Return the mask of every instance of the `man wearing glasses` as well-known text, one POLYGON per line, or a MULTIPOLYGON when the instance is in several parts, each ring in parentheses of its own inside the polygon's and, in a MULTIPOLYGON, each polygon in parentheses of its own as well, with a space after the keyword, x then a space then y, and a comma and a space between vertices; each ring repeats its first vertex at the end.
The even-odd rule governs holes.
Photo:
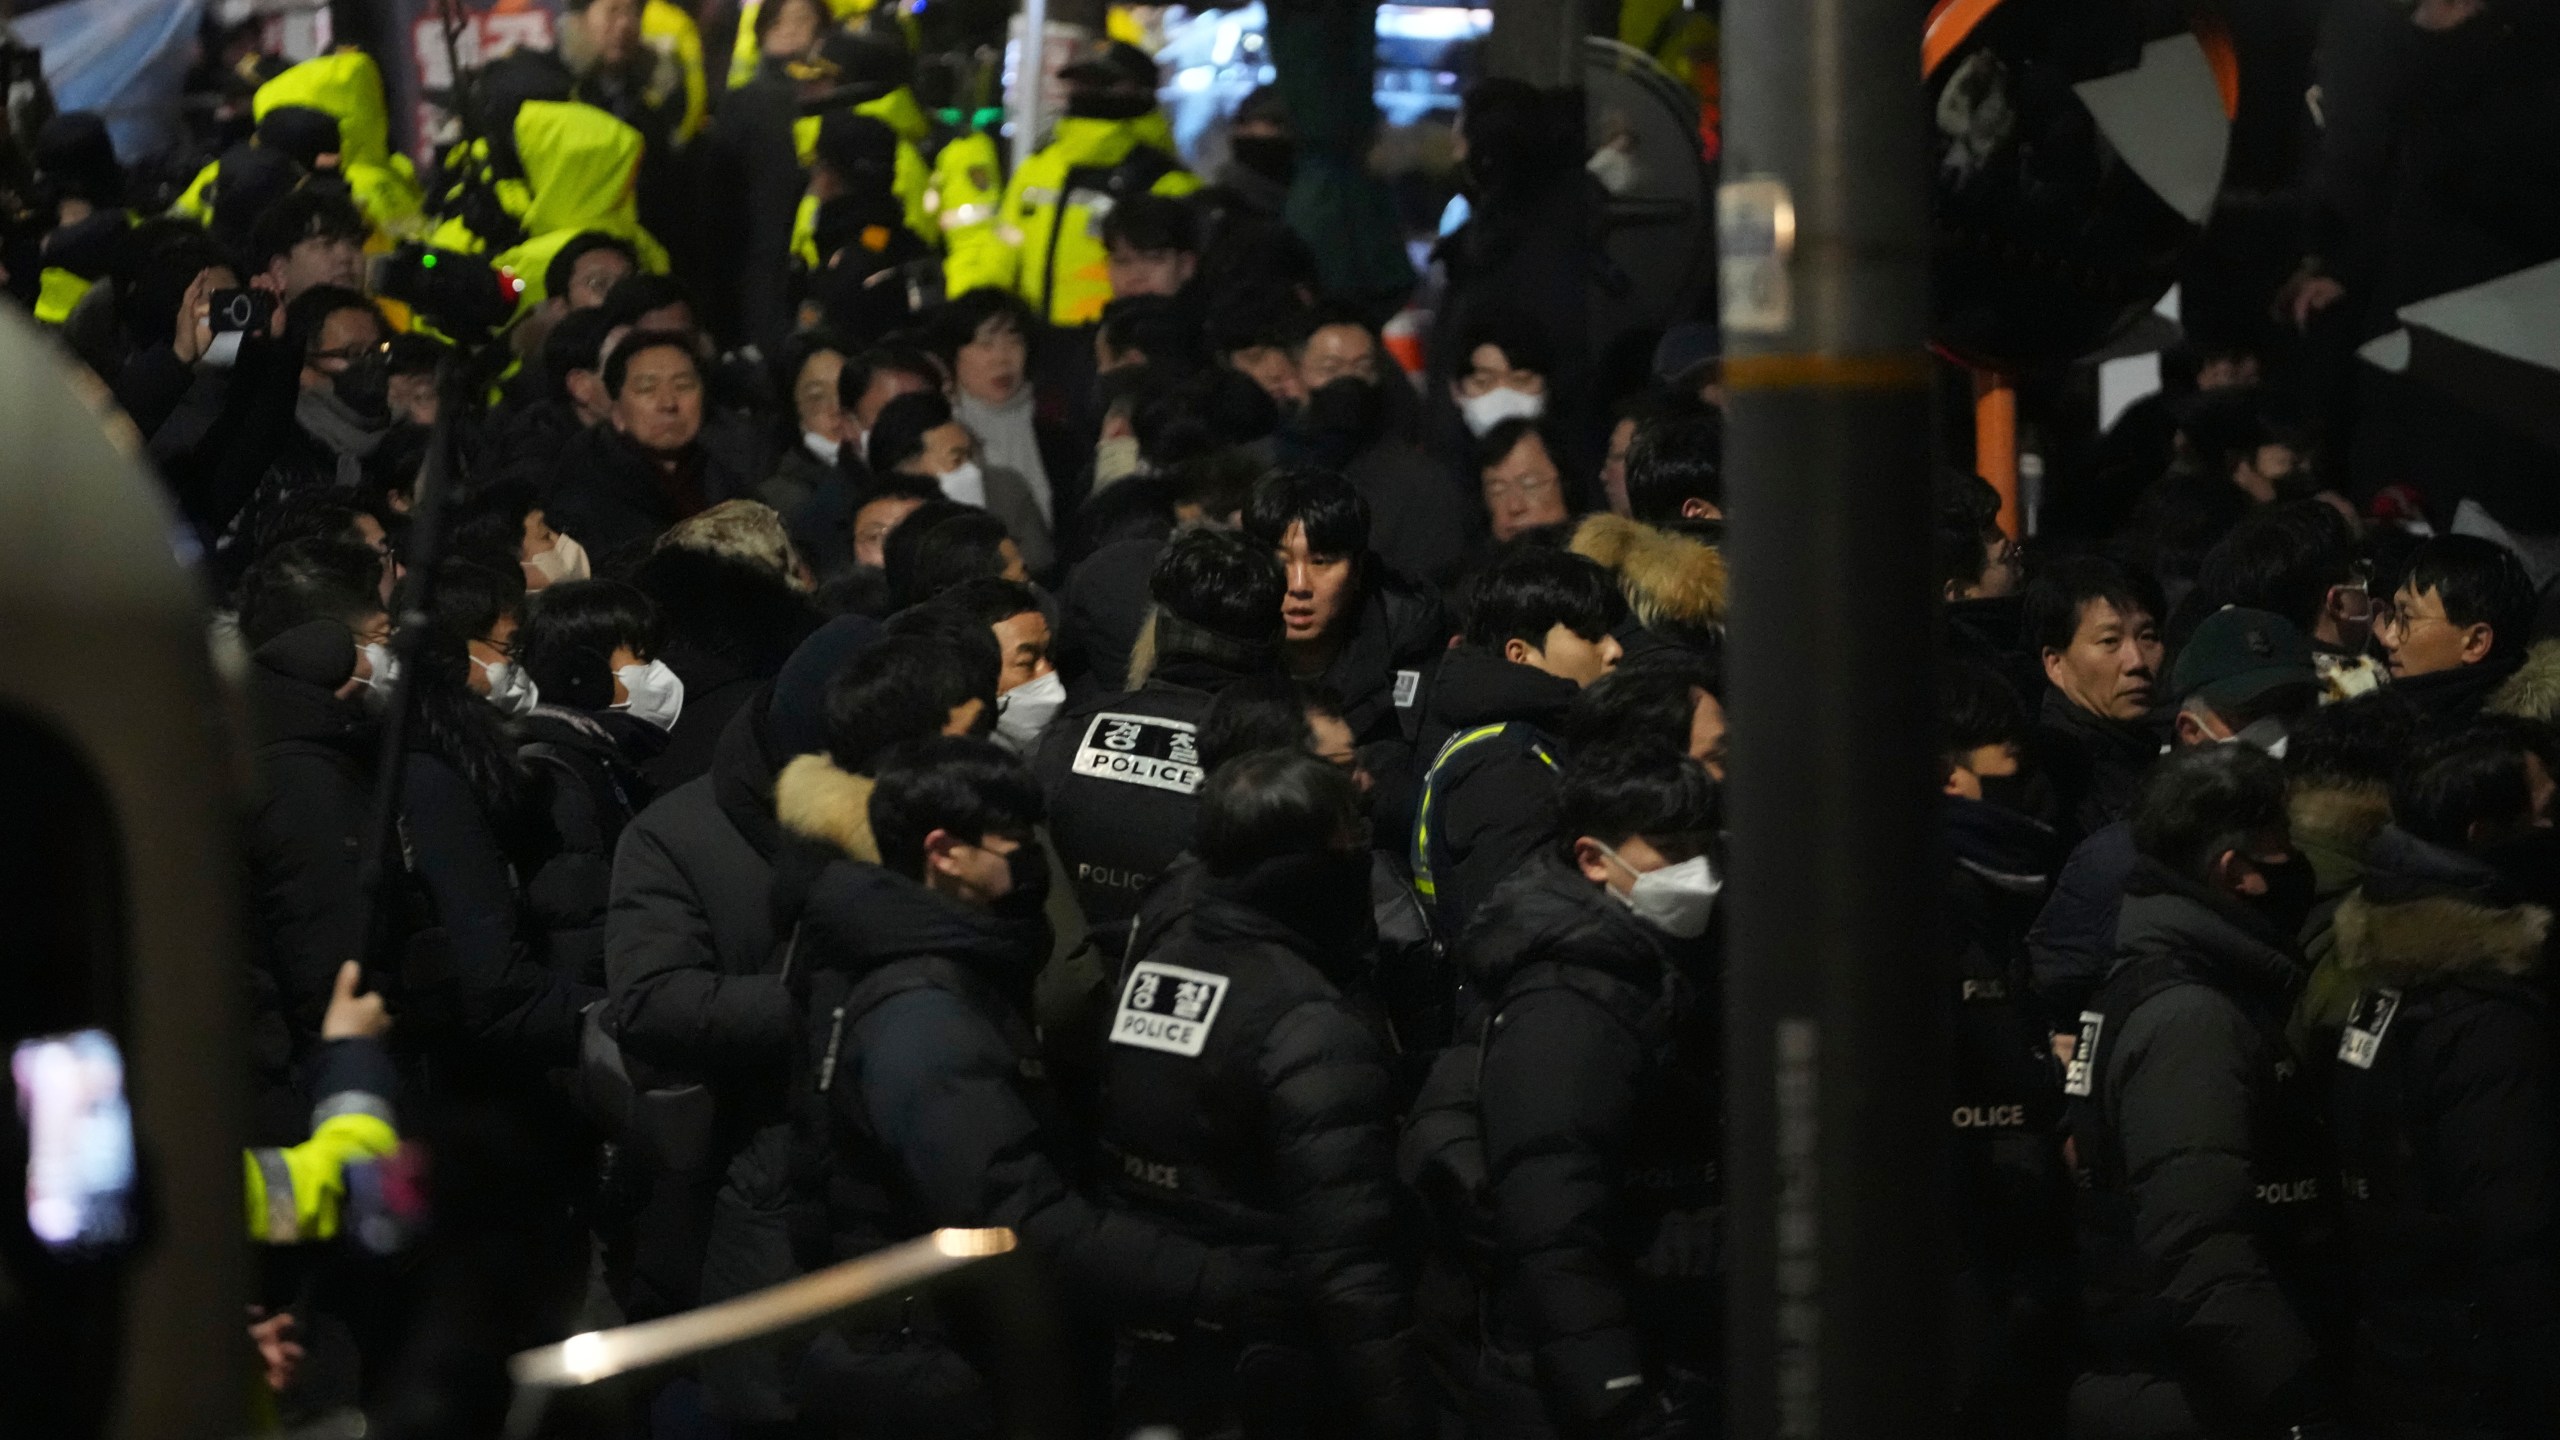
POLYGON ((2374 614, 2374 631, 2397 689, 2419 705, 2436 725, 2457 726, 2475 718, 2523 664, 2536 605, 2536 592, 2520 560, 2507 548, 2477 536, 2449 535, 2432 538, 2413 551, 2402 581, 2389 602, 2374 614))

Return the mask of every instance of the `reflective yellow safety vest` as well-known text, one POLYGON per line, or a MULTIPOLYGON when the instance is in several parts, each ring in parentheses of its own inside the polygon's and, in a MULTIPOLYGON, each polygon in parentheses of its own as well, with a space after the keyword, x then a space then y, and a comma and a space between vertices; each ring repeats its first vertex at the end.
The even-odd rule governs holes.
POLYGON ((327 1097, 316 1110, 312 1137, 297 1146, 246 1151, 244 1161, 247 1232, 252 1240, 273 1245, 330 1239, 339 1231, 348 1167, 389 1155, 399 1144, 387 1101, 364 1092, 350 1091, 327 1097))
MULTIPOLYGON (((999 223, 1001 237, 1014 251, 1012 286, 1048 324, 1065 327, 1095 323, 1112 297, 1101 233, 1103 220, 1120 200, 1143 194, 1177 197, 1197 192, 1202 182, 1181 166, 1161 111, 1128 121, 1069 116, 1060 120, 1053 141, 1030 159, 1008 184, 999 223)), ((950 294, 966 293, 958 283, 948 284, 950 294)))
MULTIPOLYGON (((1414 890, 1427 912, 1436 905, 1435 871, 1439 862, 1447 859, 1444 842, 1435 847, 1431 825, 1436 786, 1448 761, 1459 752, 1486 741, 1507 737, 1513 722, 1501 722, 1472 728, 1452 735, 1442 746, 1426 774, 1417 807, 1415 829, 1409 857, 1414 890)), ((1559 764, 1543 743, 1533 737, 1525 742, 1530 753, 1552 770, 1559 764)))
POLYGON ((416 235, 425 225, 424 196, 409 158, 389 150, 387 108, 380 71, 372 57, 360 49, 346 48, 296 65, 260 87, 253 99, 253 116, 260 120, 278 106, 297 106, 324 111, 340 124, 340 169, 357 203, 387 249, 390 242, 416 235))
POLYGON ((977 131, 951 139, 937 155, 926 194, 926 206, 938 228, 946 251, 945 278, 947 293, 956 295, 984 287, 1010 287, 1015 273, 1015 250, 1003 237, 1001 222, 1005 188, 1000 150, 995 136, 977 131))
POLYGON ((684 80, 686 102, 675 138, 679 144, 690 142, 700 131, 706 118, 708 101, 703 49, 698 27, 692 16, 670 0, 648 0, 642 15, 642 40, 652 48, 674 60, 684 80))

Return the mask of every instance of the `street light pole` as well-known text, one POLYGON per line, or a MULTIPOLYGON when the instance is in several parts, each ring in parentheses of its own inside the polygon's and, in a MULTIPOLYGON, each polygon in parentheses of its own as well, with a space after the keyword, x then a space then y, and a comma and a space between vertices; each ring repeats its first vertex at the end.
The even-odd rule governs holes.
POLYGON ((1927 319, 1928 173, 1915 12, 1907 0, 1727 0, 1722 16, 1727 149, 1718 219, 1728 394, 1728 555, 1735 580, 1728 659, 1734 706, 1726 1150, 1729 1160, 1728 1433, 1786 1440, 1935 1434, 1946 1403, 1934 1346, 1942 1321, 1944 990, 1937 977, 1932 860, 1935 809, 1927 319))

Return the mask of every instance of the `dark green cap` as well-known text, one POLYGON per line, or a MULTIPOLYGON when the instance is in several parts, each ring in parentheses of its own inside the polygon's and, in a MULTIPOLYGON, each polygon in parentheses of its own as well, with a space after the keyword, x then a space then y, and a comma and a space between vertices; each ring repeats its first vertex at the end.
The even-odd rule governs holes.
POLYGON ((2270 612, 2233 606, 2216 612, 2201 623, 2178 654, 2169 678, 2177 699, 2199 697, 2217 710, 2238 710, 2282 687, 2317 685, 2311 644, 2302 631, 2287 619, 2270 612))

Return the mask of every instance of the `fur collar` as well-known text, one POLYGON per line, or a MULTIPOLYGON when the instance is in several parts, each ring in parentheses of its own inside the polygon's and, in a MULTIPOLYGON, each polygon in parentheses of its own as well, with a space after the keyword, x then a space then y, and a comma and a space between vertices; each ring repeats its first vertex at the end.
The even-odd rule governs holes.
POLYGON ((1605 513, 1588 516, 1575 529, 1569 549, 1615 572, 1633 615, 1647 627, 1670 623, 1699 627, 1721 627, 1726 609, 1727 567, 1719 549, 1692 538, 1605 513))
POLYGON ((2532 645, 2518 671, 2501 684, 2484 708, 2489 712, 2545 721, 2560 720, 2560 639, 2545 639, 2532 645))
POLYGON ((871 777, 846 773, 824 754, 807 754, 794 759, 779 773, 774 788, 776 816, 788 833, 829 844, 853 860, 877 865, 879 857, 867 812, 874 784, 871 777))
POLYGON ((2389 789, 2382 785, 2296 784, 2287 802, 2295 838, 2312 843, 2326 843, 2357 857, 2390 820, 2389 789))
POLYGON ((2453 895, 2438 894, 2396 903, 2375 903, 2361 889, 2341 902, 2333 922, 2340 970, 2371 984, 2416 983, 2465 975, 2524 976, 2539 969, 2552 922, 2551 912, 2535 905, 2495 907, 2453 895))

